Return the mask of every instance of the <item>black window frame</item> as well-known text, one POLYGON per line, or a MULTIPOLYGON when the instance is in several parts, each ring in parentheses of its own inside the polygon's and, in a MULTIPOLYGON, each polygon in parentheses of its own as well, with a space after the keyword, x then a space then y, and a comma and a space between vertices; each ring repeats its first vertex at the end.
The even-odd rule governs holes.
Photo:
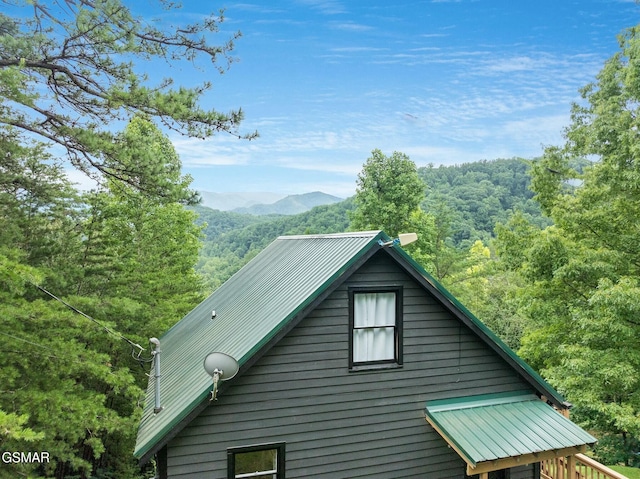
POLYGON ((235 458, 236 454, 267 450, 277 450, 276 454, 277 461, 276 465, 277 469, 276 476, 277 479, 285 479, 285 463, 286 443, 282 442, 275 443, 268 443, 245 446, 233 447, 227 449, 227 479, 235 479, 236 474, 235 469, 235 458))
POLYGON ((359 285, 348 287, 349 309, 349 349, 348 353, 349 357, 348 367, 350 371, 364 370, 401 367, 403 363, 403 285, 375 286, 359 285), (353 345, 355 318, 354 317, 354 298, 356 294, 388 293, 391 292, 395 293, 395 318, 394 337, 395 355, 394 359, 375 361, 355 362, 353 356, 353 345))

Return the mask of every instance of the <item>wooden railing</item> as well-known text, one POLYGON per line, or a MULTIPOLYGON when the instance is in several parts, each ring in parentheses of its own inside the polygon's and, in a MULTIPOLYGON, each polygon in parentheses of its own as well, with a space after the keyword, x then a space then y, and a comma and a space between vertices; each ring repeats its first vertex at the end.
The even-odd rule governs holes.
POLYGON ((582 454, 577 454, 567 458, 561 457, 541 462, 541 479, 628 479, 627 477, 582 454))

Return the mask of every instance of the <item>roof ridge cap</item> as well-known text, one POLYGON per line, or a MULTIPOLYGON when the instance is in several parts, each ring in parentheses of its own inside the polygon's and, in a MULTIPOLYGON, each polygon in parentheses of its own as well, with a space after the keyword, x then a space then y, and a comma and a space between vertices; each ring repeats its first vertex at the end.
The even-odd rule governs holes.
POLYGON ((278 237, 277 240, 289 240, 312 239, 338 238, 359 237, 369 237, 373 238, 382 232, 382 230, 374 230, 370 231, 351 232, 335 233, 318 234, 300 235, 283 235, 278 237))

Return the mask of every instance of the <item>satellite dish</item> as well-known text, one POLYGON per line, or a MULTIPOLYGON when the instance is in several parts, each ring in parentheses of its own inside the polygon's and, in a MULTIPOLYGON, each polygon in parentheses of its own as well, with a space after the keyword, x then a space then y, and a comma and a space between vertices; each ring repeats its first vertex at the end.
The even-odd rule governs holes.
POLYGON ((406 245, 414 242, 417 241, 418 237, 416 233, 406 233, 402 234, 399 234, 398 238, 401 246, 405 246, 406 245))
POLYGON ((238 363, 232 356, 219 352, 213 352, 207 355, 203 363, 204 369, 213 378, 213 386, 212 395, 210 400, 217 400, 217 396, 218 382, 231 379, 238 373, 239 367, 238 363))
POLYGON ((203 365, 206 372, 211 376, 218 372, 220 376, 220 380, 224 381, 232 378, 238 373, 239 366, 236 360, 229 355, 219 352, 212 352, 206 356, 203 365))

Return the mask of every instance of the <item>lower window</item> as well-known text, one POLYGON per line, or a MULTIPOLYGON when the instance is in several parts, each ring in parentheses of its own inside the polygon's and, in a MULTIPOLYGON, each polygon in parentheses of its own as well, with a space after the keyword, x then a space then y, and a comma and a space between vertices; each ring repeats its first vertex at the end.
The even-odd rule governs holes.
POLYGON ((261 479, 285 479, 285 443, 272 443, 270 444, 265 444, 231 448, 227 450, 228 464, 228 479, 250 478, 261 479))

